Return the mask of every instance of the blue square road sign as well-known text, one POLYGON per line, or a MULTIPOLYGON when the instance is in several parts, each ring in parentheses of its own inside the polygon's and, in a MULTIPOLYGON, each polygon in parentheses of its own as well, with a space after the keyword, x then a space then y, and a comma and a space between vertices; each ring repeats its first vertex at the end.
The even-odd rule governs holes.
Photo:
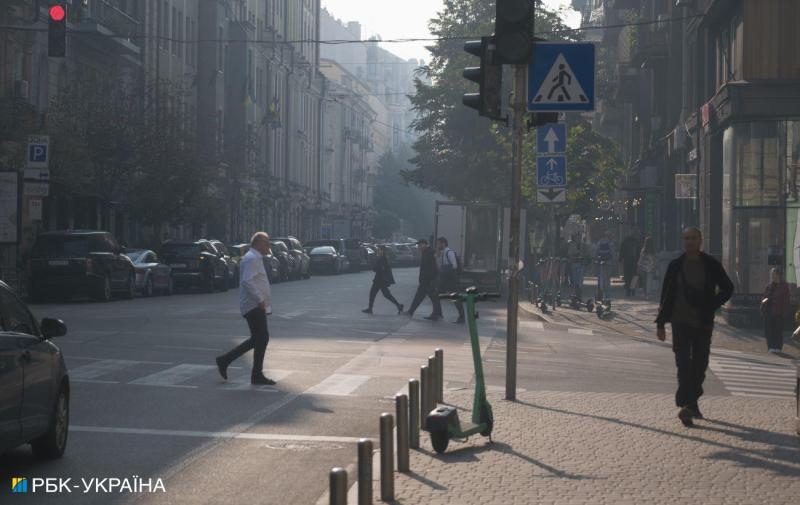
POLYGON ((559 187, 566 186, 567 181, 566 168, 566 157, 562 155, 556 155, 552 156, 541 156, 537 158, 537 184, 539 188, 548 187, 559 187))
POLYGON ((532 53, 532 60, 529 65, 528 86, 528 111, 594 111, 595 91, 595 45, 590 43, 537 42, 532 53))
POLYGON ((537 128, 537 152, 540 154, 546 154, 565 153, 567 144, 567 131, 566 124, 562 123, 548 123, 537 128))

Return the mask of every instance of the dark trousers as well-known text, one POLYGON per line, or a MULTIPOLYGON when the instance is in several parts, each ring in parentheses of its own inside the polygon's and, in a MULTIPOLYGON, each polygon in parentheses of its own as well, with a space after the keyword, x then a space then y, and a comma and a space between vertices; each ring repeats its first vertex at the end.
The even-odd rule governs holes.
POLYGON ((703 394, 703 384, 709 360, 712 328, 697 328, 682 324, 672 324, 673 348, 677 368, 678 388, 676 395, 676 404, 680 407, 697 405, 698 400, 703 394))
POLYGON ((634 294, 635 290, 631 288, 632 283, 633 279, 636 274, 636 262, 634 261, 625 260, 623 263, 623 268, 624 284, 626 292, 626 296, 631 296, 634 294))
POLYGON ((388 286, 381 286, 373 282, 369 295, 369 308, 372 309, 378 292, 380 291, 383 295, 389 301, 399 308, 400 305, 391 293, 388 286))
POLYGON ((263 375, 263 362, 269 338, 266 313, 263 309, 257 307, 244 315, 249 327, 251 337, 237 346, 222 357, 226 364, 229 364, 250 350, 254 349, 254 357, 251 376, 256 377, 263 375))
POLYGON ((765 334, 768 349, 775 349, 782 350, 783 344, 783 330, 784 320, 783 316, 775 316, 771 315, 765 319, 765 334))
POLYGON ((441 317, 442 315, 441 305, 439 300, 435 282, 431 282, 427 283, 421 283, 417 289, 410 308, 408 312, 412 315, 427 295, 430 298, 433 306, 433 310, 431 315, 441 317))

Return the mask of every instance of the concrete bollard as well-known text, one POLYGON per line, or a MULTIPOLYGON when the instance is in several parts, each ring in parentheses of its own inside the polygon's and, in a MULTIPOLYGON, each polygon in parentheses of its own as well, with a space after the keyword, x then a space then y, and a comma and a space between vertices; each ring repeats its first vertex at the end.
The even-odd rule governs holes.
POLYGON ((428 372, 429 376, 427 397, 429 402, 424 413, 426 415, 436 407, 436 381, 438 377, 438 373, 436 369, 436 358, 432 354, 428 359, 428 372))
POLYGON ((347 505, 347 474, 344 468, 337 467, 332 469, 330 472, 330 489, 329 493, 330 497, 329 501, 330 505, 347 505))
POLYGON ((436 401, 439 403, 443 403, 443 388, 444 390, 443 372, 444 366, 443 349, 439 348, 435 349, 435 354, 437 365, 437 388, 436 401))
POLYGON ((420 397, 419 399, 420 385, 416 379, 410 379, 408 384, 409 394, 409 445, 411 449, 419 449, 420 421, 420 397))
POLYGON ((428 386, 429 374, 427 365, 421 367, 420 372, 420 425, 421 429, 425 428, 424 424, 426 415, 430 410, 426 410, 429 404, 428 395, 429 390, 428 386))
POLYGON ((396 409, 397 436, 397 470, 404 473, 409 471, 409 426, 408 397, 405 395, 398 395, 395 397, 396 409))
POLYGON ((380 418, 380 438, 381 452, 380 456, 381 464, 380 474, 381 486, 381 501, 390 501, 394 500, 394 468, 393 431, 394 423, 392 415, 388 413, 383 413, 380 418))
POLYGON ((372 505, 373 493, 372 480, 373 466, 372 468, 373 456, 373 445, 371 440, 367 439, 360 439, 358 443, 358 505, 372 505))

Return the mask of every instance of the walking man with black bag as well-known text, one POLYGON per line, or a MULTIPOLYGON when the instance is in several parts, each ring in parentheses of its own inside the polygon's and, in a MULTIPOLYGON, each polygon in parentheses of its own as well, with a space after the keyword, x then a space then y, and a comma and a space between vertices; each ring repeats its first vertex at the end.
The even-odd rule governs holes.
POLYGON ((421 255, 419 277, 419 285, 416 292, 407 315, 413 317, 414 313, 426 296, 430 297, 433 307, 433 312, 424 318, 435 321, 441 319, 442 315, 441 306, 437 290, 437 265, 435 255, 427 240, 421 238, 417 243, 421 251, 421 255))
POLYGON ((673 346, 678 374, 678 389, 676 393, 676 403, 679 408, 678 417, 687 428, 693 426, 693 419, 703 419, 697 402, 703 393, 703 384, 709 360, 710 348, 715 313, 732 295, 734 288, 723 267, 715 258, 702 252, 702 233, 698 228, 690 227, 683 232, 684 254, 671 262, 667 269, 663 283, 659 312, 657 318, 657 337, 661 342, 666 339, 665 325, 668 321, 672 324, 673 346))
POLYGON ((216 362, 220 375, 227 380, 227 369, 229 364, 253 348, 254 354, 251 376, 251 385, 275 385, 274 381, 263 375, 263 363, 266 349, 269 339, 269 335, 267 323, 267 314, 271 313, 271 289, 264 265, 264 256, 270 253, 271 247, 269 236, 264 232, 256 232, 251 239, 251 247, 240 263, 240 310, 248 325, 251 337, 227 353, 216 358, 216 362))

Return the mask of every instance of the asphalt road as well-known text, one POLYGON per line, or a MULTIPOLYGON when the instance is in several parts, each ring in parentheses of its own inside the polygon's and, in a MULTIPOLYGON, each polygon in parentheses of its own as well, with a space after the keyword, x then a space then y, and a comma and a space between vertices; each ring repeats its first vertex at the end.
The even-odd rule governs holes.
MULTIPOLYGON (((103 304, 86 302, 32 306, 37 317, 56 317, 65 320, 70 333, 56 342, 64 351, 72 382, 70 439, 64 458, 50 463, 35 460, 26 446, 0 457, 2 477, 71 478, 70 486, 81 485, 81 479, 160 479, 166 492, 144 493, 84 491, 73 487, 71 492, 14 495, 12 503, 105 504, 315 504, 327 489, 329 468, 355 463, 355 442, 362 437, 377 439, 379 413, 394 410, 392 397, 402 390, 437 346, 445 350, 445 388, 469 388, 474 378, 465 327, 451 324, 455 310, 445 304, 446 321, 433 323, 422 319, 430 307, 424 303, 413 320, 396 314, 393 307, 379 296, 374 315, 362 314, 372 276, 368 273, 320 277, 273 286, 274 315, 269 318, 271 336, 264 373, 278 381, 275 387, 254 387, 249 384, 250 353, 231 367, 227 383, 218 376, 213 358, 246 338, 247 327, 238 310, 238 292, 209 294, 193 293, 103 304)), ((556 390, 590 392, 671 393, 674 389, 674 367, 669 345, 621 335, 604 334, 593 328, 570 328, 524 319, 520 326, 518 387, 522 390, 556 390)), ((489 389, 505 388, 505 312, 503 303, 481 305, 479 327, 489 389)), ((718 395, 731 394, 726 382, 735 371, 760 366, 782 380, 784 373, 769 359, 720 352, 711 361, 723 374, 710 373, 705 392, 718 395)), ((394 295, 408 306, 415 288, 416 269, 396 269, 394 295)), ((5 487, 0 502, 10 504, 5 487)))

